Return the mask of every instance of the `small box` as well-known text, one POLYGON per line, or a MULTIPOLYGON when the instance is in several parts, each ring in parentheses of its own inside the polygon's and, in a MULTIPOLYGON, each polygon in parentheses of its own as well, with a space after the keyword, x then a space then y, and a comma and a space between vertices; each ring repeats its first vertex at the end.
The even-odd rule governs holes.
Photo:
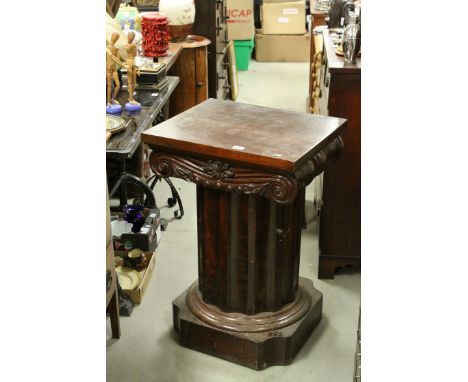
POLYGON ((309 62, 310 58, 310 34, 296 35, 266 35, 258 32, 255 39, 256 51, 256 60, 260 62, 309 62))
POLYGON ((141 281, 136 289, 132 290, 127 290, 123 289, 124 292, 128 294, 132 302, 136 304, 141 304, 144 294, 145 294, 155 268, 156 252, 145 252, 145 256, 150 256, 151 258, 146 269, 140 272, 139 272, 141 277, 141 281))
POLYGON ((139 67, 139 76, 137 76, 137 87, 142 86, 152 85, 156 85, 160 83, 166 79, 166 64, 160 63, 149 62, 145 62, 144 64, 139 67))
POLYGON ((264 3, 262 6, 262 24, 263 34, 304 34, 306 31, 305 1, 301 1, 277 3, 264 3))
MULTIPOLYGON (((145 208, 143 212, 145 216, 145 222, 140 231, 137 233, 129 232, 131 233, 122 234, 120 238, 113 237, 114 251, 116 255, 122 255, 135 248, 138 248, 145 252, 149 251, 153 252, 156 248, 159 240, 158 235, 158 229, 160 225, 160 210, 157 208, 149 209, 145 208)), ((124 215, 123 213, 118 213, 119 218, 123 219, 124 215)))
POLYGON ((237 69, 241 71, 245 71, 249 69, 249 66, 254 45, 254 37, 250 40, 246 40, 234 41, 235 52, 237 69))
POLYGON ((226 20, 229 40, 249 40, 253 39, 255 34, 253 0, 227 0, 227 15, 228 19, 226 20))

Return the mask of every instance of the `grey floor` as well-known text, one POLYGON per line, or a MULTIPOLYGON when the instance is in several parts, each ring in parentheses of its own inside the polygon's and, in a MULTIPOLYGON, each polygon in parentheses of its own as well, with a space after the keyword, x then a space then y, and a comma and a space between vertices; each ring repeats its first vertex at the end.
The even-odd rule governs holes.
MULTIPOLYGON (((136 306, 131 317, 121 317, 122 337, 118 340, 110 340, 110 326, 107 320, 107 380, 113 382, 187 382, 288 381, 348 382, 352 380, 360 298, 360 273, 353 271, 343 271, 336 275, 334 280, 317 280, 318 250, 317 221, 313 204, 313 186, 307 188, 306 217, 308 225, 302 236, 300 275, 312 279, 316 288, 322 292, 324 297, 323 318, 290 367, 275 366, 262 371, 256 371, 178 346, 172 326, 172 300, 185 290, 197 277, 196 216, 195 186, 176 179, 174 183, 179 190, 185 207, 185 215, 181 221, 172 221, 163 236, 157 251, 156 269, 141 306, 136 306)), ((253 60, 249 72, 239 72, 239 102, 275 107, 305 112, 308 82, 308 63, 258 63, 253 60)), ((156 194, 164 217, 171 218, 174 210, 163 206, 170 192, 164 184, 158 184, 156 194)))

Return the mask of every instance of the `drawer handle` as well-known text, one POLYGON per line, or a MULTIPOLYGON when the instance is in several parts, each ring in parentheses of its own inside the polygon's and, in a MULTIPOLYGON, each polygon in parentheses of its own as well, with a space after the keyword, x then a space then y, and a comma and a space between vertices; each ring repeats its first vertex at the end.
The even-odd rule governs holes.
POLYGON ((197 82, 196 85, 198 87, 203 87, 204 83, 205 82, 197 82))

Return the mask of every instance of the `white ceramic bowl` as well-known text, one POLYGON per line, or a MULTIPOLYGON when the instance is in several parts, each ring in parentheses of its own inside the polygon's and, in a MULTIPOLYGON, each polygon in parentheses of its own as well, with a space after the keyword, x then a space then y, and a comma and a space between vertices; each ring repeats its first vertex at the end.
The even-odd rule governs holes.
POLYGON ((133 224, 126 222, 128 221, 122 220, 115 220, 111 222, 111 228, 113 236, 120 238, 122 234, 128 233, 130 232, 132 227, 133 227, 133 224))

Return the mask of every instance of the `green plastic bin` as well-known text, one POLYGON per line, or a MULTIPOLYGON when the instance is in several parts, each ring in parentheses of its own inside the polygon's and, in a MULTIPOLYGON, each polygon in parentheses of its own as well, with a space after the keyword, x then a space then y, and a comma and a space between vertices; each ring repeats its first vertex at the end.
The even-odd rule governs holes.
POLYGON ((252 53, 254 46, 254 38, 251 40, 235 40, 234 43, 235 52, 237 69, 240 71, 244 71, 248 70, 252 53))

